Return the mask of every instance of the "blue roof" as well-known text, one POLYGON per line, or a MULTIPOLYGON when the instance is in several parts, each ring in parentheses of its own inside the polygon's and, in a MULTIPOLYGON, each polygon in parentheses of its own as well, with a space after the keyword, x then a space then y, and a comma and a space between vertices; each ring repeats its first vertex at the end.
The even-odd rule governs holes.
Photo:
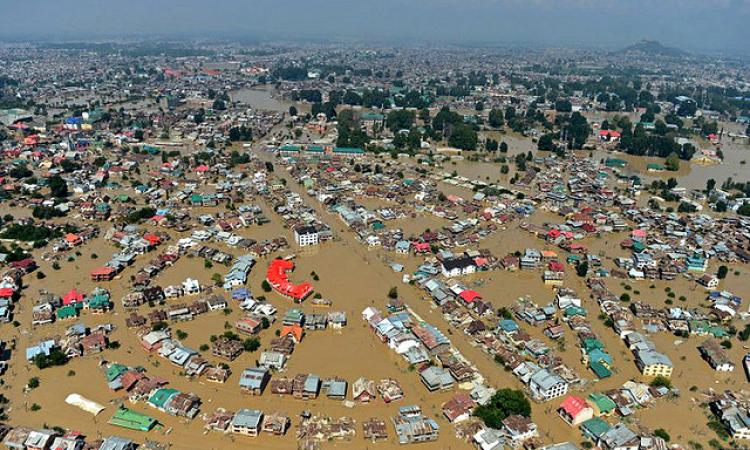
POLYGON ((499 322, 498 327, 499 328, 506 332, 508 332, 518 330, 518 324, 514 321, 510 319, 504 319, 499 322))

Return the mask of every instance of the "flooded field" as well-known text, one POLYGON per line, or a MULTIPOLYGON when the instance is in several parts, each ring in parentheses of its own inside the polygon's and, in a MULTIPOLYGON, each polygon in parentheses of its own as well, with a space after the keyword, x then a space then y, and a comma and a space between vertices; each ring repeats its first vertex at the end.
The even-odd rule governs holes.
POLYGON ((228 92, 229 96, 232 102, 239 102, 251 108, 265 110, 282 112, 287 110, 291 103, 278 99, 271 88, 254 87, 252 88, 244 88, 228 92))

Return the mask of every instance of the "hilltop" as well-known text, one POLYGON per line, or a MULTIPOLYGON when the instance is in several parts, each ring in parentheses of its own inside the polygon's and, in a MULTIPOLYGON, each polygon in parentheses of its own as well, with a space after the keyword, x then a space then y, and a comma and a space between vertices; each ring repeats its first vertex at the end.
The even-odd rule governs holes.
POLYGON ((622 52, 629 53, 640 53, 652 56, 680 57, 687 56, 688 53, 680 49, 673 47, 669 47, 664 45, 658 41, 652 40, 642 40, 642 41, 624 48, 622 52))

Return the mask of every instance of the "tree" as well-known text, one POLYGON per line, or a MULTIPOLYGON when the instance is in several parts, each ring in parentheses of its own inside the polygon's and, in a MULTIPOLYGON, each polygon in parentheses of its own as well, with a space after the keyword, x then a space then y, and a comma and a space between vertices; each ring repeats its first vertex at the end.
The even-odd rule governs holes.
POLYGON ((545 134, 539 139, 538 144, 538 150, 543 151, 552 151, 554 147, 553 136, 550 134, 545 134))
POLYGON ((561 112, 572 112, 572 105, 570 101, 568 100, 559 100, 555 102, 555 107, 556 111, 561 112))
POLYGON ((654 436, 659 437, 665 441, 665 442, 669 442, 671 439, 670 435, 662 428, 661 428, 654 430, 654 436))
POLYGON ((719 279, 725 279, 728 273, 728 267, 724 265, 722 265, 718 268, 717 277, 719 279))
POLYGON ((66 214, 62 211, 53 207, 41 205, 34 207, 32 214, 34 218, 46 220, 57 217, 61 217, 66 214))
POLYGON ((488 403, 479 406, 474 410, 474 415, 482 420, 489 427, 499 429, 502 427, 502 421, 508 417, 514 415, 529 417, 531 413, 531 404, 522 391, 506 388, 499 390, 493 395, 488 403))
POLYGON ((271 292, 272 288, 270 284, 267 280, 263 280, 261 284, 261 286, 264 292, 271 292))
POLYGON ((390 111, 386 119, 386 125, 391 131, 395 133, 399 130, 406 129, 410 129, 415 122, 415 114, 413 111, 401 109, 401 110, 390 111))
POLYGON ((392 299, 397 299, 398 297, 398 292, 397 287, 391 287, 388 293, 388 297, 392 299))
POLYGON ((426 125, 430 122, 430 113, 428 108, 424 108, 420 110, 419 117, 426 125))
POLYGON ((255 352, 260 346, 260 342, 259 338, 255 337, 254 337, 246 339, 243 343, 243 349, 248 352, 255 352))
POLYGON ((501 153, 507 153, 508 151, 508 146, 506 142, 504 141, 503 140, 500 144, 499 149, 501 153))
POLYGON ((505 121, 503 111, 494 108, 490 110, 488 117, 488 122, 490 126, 494 128, 498 128, 503 127, 505 121))
POLYGON ((298 111, 296 107, 292 105, 293 106, 290 106, 288 111, 290 116, 296 116, 298 115, 298 111))
POLYGON ((746 216, 750 216, 750 203, 745 202, 738 208, 737 212, 739 215, 746 216))
POLYGON ((231 127, 229 131, 229 140, 232 142, 236 142, 240 140, 241 136, 240 131, 238 127, 231 127))
POLYGON ((449 145, 464 150, 475 150, 477 145, 478 139, 476 131, 469 126, 464 124, 454 126, 448 141, 449 145))
POLYGON ((676 153, 672 153, 666 158, 665 162, 665 166, 668 171, 678 171, 680 167, 680 162, 679 157, 676 153))
POLYGON ((39 387, 40 385, 40 381, 38 377, 31 377, 27 383, 27 387, 30 389, 35 389, 39 387))
POLYGON ((220 99, 217 98, 212 104, 212 108, 219 111, 226 110, 226 105, 224 101, 220 99))
POLYGON ((653 387, 664 387, 668 389, 672 389, 672 384, 670 380, 667 378, 661 375, 654 377, 654 379, 649 383, 653 387))
POLYGON ((63 178, 58 175, 54 175, 48 179, 48 185, 50 192, 53 197, 60 198, 66 198, 69 194, 67 184, 63 178))
POLYGON ((579 262, 576 266, 576 272, 579 277, 584 277, 587 275, 588 271, 588 261, 581 261, 583 262, 579 262))
POLYGON ((706 181, 706 188, 705 192, 708 193, 709 193, 715 189, 716 184, 716 180, 712 178, 711 178, 706 181))

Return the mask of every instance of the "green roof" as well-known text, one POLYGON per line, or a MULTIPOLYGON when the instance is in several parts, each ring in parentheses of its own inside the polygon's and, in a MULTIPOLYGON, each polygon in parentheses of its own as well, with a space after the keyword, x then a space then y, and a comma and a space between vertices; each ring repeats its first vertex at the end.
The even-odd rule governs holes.
POLYGON ((599 379, 611 377, 612 373, 608 368, 598 361, 593 361, 589 364, 591 369, 597 376, 599 379))
POLYGON ((727 336, 727 331, 722 328, 717 326, 713 326, 709 328, 709 333, 718 338, 727 336))
POLYGON ((78 313, 77 309, 73 306, 69 305, 62 307, 58 309, 56 314, 59 319, 64 319, 73 317, 77 317, 78 313))
POLYGON ((615 409, 616 405, 614 401, 609 397, 599 393, 591 393, 587 399, 602 413, 607 413, 615 409))
POLYGON ((127 367, 119 363, 115 363, 111 365, 106 369, 106 376, 108 383, 114 380, 129 370, 127 367))
POLYGON ((322 146, 318 145, 308 145, 306 149, 307 152, 322 153, 324 152, 324 148, 322 146))
POLYGON ((621 159, 615 158, 609 158, 605 161, 605 165, 608 167, 624 167, 627 165, 627 161, 621 159))
POLYGON ((380 113, 370 112, 366 112, 361 115, 361 119, 364 120, 384 120, 385 116, 384 115, 380 113))
POLYGON ((571 306, 567 308, 566 308, 564 313, 566 317, 570 317, 578 315, 581 316, 585 317, 587 315, 587 311, 584 308, 575 306, 571 306))
POLYGON ((347 147, 337 147, 332 151, 335 153, 359 154, 363 154, 365 153, 363 149, 359 148, 347 147))
POLYGON ((126 408, 119 408, 108 422, 109 424, 133 430, 142 431, 150 431, 157 423, 156 419, 126 408))
POLYGON ((595 338, 587 338, 583 340, 582 346, 583 350, 589 353, 595 349, 604 349, 605 347, 602 342, 595 338))
POLYGON ((179 391, 175 389, 167 388, 162 388, 157 390, 152 394, 148 400, 148 403, 155 407, 159 409, 164 409, 165 405, 170 398, 174 395, 179 393, 179 391))
POLYGON ((95 309, 104 308, 108 308, 111 304, 108 296, 104 295, 97 295, 92 297, 89 301, 89 307, 95 309))
POLYGON ((606 432, 611 428, 605 421, 597 417, 595 417, 582 423, 581 427, 583 431, 590 436, 597 438, 606 432))
POLYGON ((287 144, 282 146, 277 150, 281 151, 288 152, 299 152, 300 148, 295 145, 287 144))

